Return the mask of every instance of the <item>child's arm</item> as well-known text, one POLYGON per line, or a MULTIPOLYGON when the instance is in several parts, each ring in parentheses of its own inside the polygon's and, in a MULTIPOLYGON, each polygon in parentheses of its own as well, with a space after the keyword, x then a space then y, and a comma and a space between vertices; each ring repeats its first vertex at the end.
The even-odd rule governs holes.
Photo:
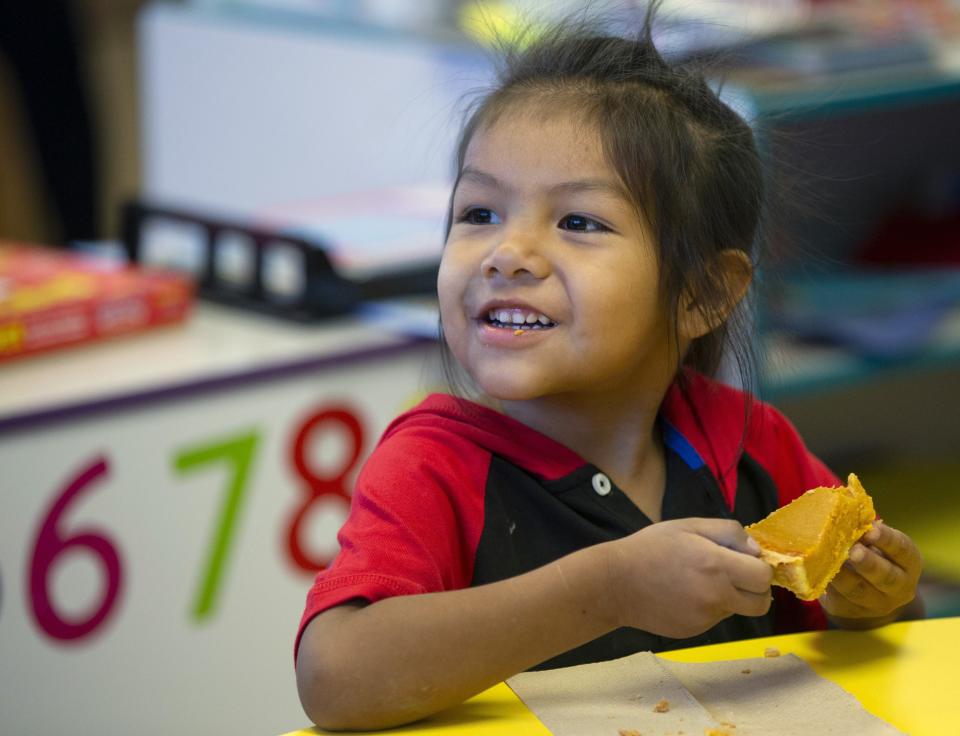
POLYGON ((324 728, 363 729, 388 727, 415 720, 452 705, 542 661, 625 625, 672 637, 695 636, 733 613, 760 616, 769 608, 772 570, 755 556, 760 550, 735 521, 710 519, 685 519, 655 524, 621 540, 587 548, 517 577, 469 589, 388 598, 369 605, 345 605, 323 612, 311 621, 300 642, 296 681, 307 716, 324 728))
POLYGON ((915 543, 904 533, 877 521, 873 526, 852 549, 848 559, 821 598, 821 603, 831 622, 840 628, 855 629, 874 628, 901 618, 923 618, 924 606, 917 593, 917 586, 923 564, 922 557, 915 543))

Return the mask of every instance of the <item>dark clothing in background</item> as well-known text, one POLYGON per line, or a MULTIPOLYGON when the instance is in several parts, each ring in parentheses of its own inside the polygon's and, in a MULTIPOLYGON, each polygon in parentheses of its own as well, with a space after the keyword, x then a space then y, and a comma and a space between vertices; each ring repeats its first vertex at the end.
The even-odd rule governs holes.
POLYGON ((52 0, 0 0, 0 53, 8 63, 24 110, 26 123, 32 136, 43 183, 49 199, 61 221, 64 241, 94 238, 99 235, 98 221, 100 181, 86 79, 80 66, 80 53, 77 26, 69 3, 52 0))

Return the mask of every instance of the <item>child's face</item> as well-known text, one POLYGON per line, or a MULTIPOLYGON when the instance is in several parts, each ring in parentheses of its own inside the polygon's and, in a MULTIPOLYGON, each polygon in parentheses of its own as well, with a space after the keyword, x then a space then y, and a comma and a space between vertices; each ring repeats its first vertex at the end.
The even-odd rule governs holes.
POLYGON ((453 223, 441 261, 438 285, 443 330, 454 355, 486 393, 501 400, 527 400, 554 395, 585 395, 592 392, 662 390, 676 366, 668 322, 658 294, 658 269, 652 238, 621 190, 618 178, 605 159, 597 132, 573 119, 560 116, 545 118, 513 113, 502 116, 495 125, 477 131, 467 150, 462 177, 454 194, 453 223))

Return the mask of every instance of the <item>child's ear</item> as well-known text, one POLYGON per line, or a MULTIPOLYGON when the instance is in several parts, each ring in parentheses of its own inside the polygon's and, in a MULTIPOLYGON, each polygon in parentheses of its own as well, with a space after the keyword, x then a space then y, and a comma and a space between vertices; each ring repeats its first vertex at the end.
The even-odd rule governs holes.
POLYGON ((744 251, 737 249, 729 249, 719 252, 712 266, 716 271, 716 283, 721 296, 715 304, 704 303, 688 291, 683 295, 678 306, 677 325, 681 338, 692 340, 699 338, 721 325, 729 316, 740 302, 748 290, 752 279, 753 269, 750 259, 744 251))

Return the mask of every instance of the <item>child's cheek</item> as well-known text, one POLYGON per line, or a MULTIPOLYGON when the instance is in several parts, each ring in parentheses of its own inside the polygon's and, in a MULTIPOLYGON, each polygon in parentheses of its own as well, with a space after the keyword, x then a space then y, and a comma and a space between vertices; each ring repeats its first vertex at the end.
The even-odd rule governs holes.
POLYGON ((458 357, 459 343, 466 328, 462 289, 458 286, 458 282, 451 273, 450 269, 444 270, 442 261, 437 284, 439 313, 444 339, 458 357))
POLYGON ((450 295, 452 288, 451 280, 452 280, 451 268, 448 259, 442 257, 439 268, 437 282, 437 289, 441 320, 445 322, 445 318, 448 316, 450 295))

